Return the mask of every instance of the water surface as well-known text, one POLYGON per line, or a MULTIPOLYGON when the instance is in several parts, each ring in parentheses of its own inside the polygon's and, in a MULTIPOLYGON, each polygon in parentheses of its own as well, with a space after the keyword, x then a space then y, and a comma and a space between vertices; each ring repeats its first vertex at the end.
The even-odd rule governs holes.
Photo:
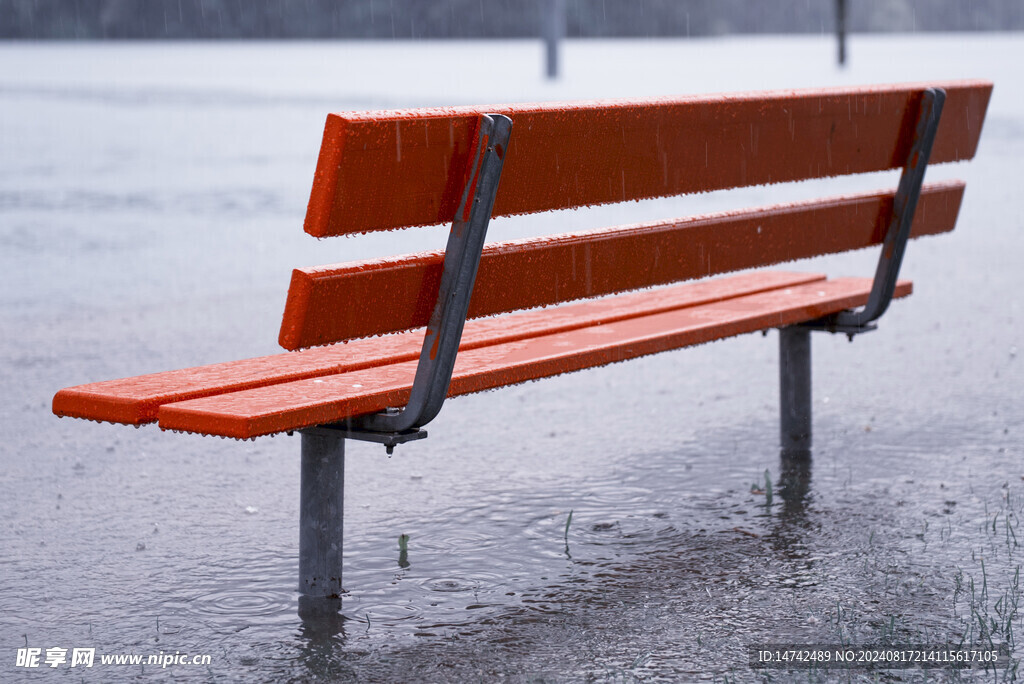
MULTIPOLYGON (((828 37, 568 43, 562 81, 541 80, 541 46, 529 42, 430 44, 8 44, 0 49, 0 481, 0 679, 291 681, 662 681, 758 678, 746 665, 747 645, 768 642, 1011 640, 1021 627, 1016 611, 1024 442, 1020 255, 1024 244, 1016 180, 1021 174, 1024 99, 1015 88, 1024 41, 1009 35, 854 37, 848 70, 836 70, 828 37), (903 272, 915 280, 915 296, 893 306, 878 332, 856 339, 815 337, 814 462, 781 461, 777 452, 777 341, 751 336, 451 401, 422 442, 401 446, 391 459, 377 445, 349 444, 347 468, 343 622, 304 626, 297 617, 298 439, 281 436, 246 443, 57 419, 48 412, 52 393, 66 385, 272 353, 291 268, 442 246, 444 227, 320 242, 302 234, 301 225, 326 112, 331 110, 647 95, 965 77, 992 78, 997 87, 976 161, 929 173, 929 179, 962 176, 969 186, 956 233, 911 244, 903 272), (23 647, 95 647, 98 653, 209 653, 210 667, 15 668, 16 650, 23 647), (411 538, 401 565, 396 539, 411 538), (765 471, 774 488, 767 506, 765 471)), ((892 185, 892 173, 840 184, 827 182, 641 203, 492 223, 490 238, 505 239, 892 185)), ((874 252, 793 265, 837 275, 873 273, 874 252)), ((914 682, 921 672, 886 675, 914 682)))

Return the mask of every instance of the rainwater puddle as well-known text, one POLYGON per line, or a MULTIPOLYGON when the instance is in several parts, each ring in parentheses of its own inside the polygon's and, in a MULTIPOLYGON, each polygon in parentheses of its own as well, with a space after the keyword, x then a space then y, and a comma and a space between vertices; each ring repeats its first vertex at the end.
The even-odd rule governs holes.
MULTIPOLYGON (((342 63, 328 45, 264 48, 290 76, 256 93, 216 81, 196 97, 195 73, 251 73, 248 51, 179 45, 186 68, 147 47, 121 45, 117 62, 154 65, 138 95, 110 93, 117 76, 95 56, 115 49, 33 46, 23 74, 3 74, 1 117, 12 148, 0 167, 0 279, 0 361, 0 517, 0 682, 62 678, 13 668, 18 647, 96 648, 98 654, 207 653, 209 667, 59 669, 68 681, 415 682, 768 681, 747 667, 748 646, 777 643, 1011 643, 1021 634, 1019 574, 1024 510, 1021 331, 1019 310, 1021 227, 1012 211, 1024 105, 1014 93, 1020 38, 987 36, 865 38, 845 73, 831 70, 831 43, 824 37, 689 42, 568 45, 573 76, 556 85, 539 82, 532 47, 501 45, 502 63, 524 75, 514 85, 488 77, 486 87, 447 78, 483 46, 445 46, 459 57, 449 68, 409 70, 428 49, 421 45, 360 46, 392 79, 323 82, 308 75, 342 63), (814 462, 777 456, 777 351, 774 338, 733 340, 450 402, 424 443, 402 447, 393 460, 358 446, 347 455, 344 586, 340 619, 301 621, 298 616, 298 444, 285 437, 245 444, 53 419, 48 408, 54 390, 70 384, 272 353, 291 268, 395 253, 395 232, 339 242, 311 240, 300 230, 326 111, 383 103, 396 106, 665 94, 961 77, 992 78, 997 86, 978 157, 962 171, 970 185, 955 233, 911 244, 905 269, 915 280, 915 297, 894 305, 879 331, 855 342, 816 337, 814 462), (90 77, 81 84, 50 83, 72 61, 90 77)), ((555 216, 534 226, 543 234, 720 209, 701 196, 611 208, 555 216)), ((422 229, 401 236, 403 252, 437 248, 446 230, 422 229)), ((793 267, 806 271, 869 274, 874 255, 862 267, 843 258, 793 267)), ((855 672, 842 681, 922 681, 922 671, 855 672)), ((928 681, 1002 681, 1004 673, 930 673, 928 681)), ((828 673, 784 673, 769 681, 833 681, 828 673)), ((774 186, 755 190, 756 204, 789 200, 774 186)), ((511 220, 494 224, 493 240, 520 237, 511 220)))
MULTIPOLYGON (((825 443, 813 464, 801 459, 781 461, 768 468, 773 484, 772 506, 750 473, 757 473, 757 456, 724 464, 705 449, 687 446, 682 453, 639 453, 624 474, 577 481, 539 491, 482 491, 478 507, 447 510, 425 522, 409 541, 407 557, 382 553, 359 534, 347 558, 342 622, 318 626, 294 621, 294 601, 254 583, 198 595, 193 615, 222 627, 245 622, 291 626, 291 645, 279 644, 280 657, 253 660, 247 674, 259 679, 317 676, 386 681, 421 679, 447 681, 515 677, 579 681, 606 678, 673 681, 680 677, 751 676, 744 666, 749 645, 760 643, 940 643, 981 638, 970 630, 975 615, 995 619, 1018 594, 1014 576, 1024 555, 1013 541, 1024 509, 1024 484, 1001 486, 969 474, 984 463, 1001 468, 999 449, 922 444, 902 454, 917 461, 897 477, 872 477, 891 450, 842 447, 843 466, 836 462, 838 443, 825 443), (936 480, 920 465, 952 454, 968 455, 936 480), (319 644, 315 660, 307 658, 310 644, 319 644), (979 595, 983 581, 990 595, 979 595)), ((729 437, 752 447, 768 424, 729 437)), ((988 635, 1004 639, 1019 627, 1020 617, 1009 615, 1002 632, 988 635)), ((709 433, 707 443, 724 441, 709 433)), ((821 672, 810 681, 828 681, 821 672)))

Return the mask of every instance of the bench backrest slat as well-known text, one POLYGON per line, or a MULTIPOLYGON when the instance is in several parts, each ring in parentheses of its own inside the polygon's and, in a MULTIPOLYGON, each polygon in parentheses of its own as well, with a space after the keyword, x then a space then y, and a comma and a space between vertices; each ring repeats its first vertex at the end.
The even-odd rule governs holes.
POLYGON ((926 86, 946 89, 946 104, 930 162, 935 163, 968 159, 974 156, 992 85, 983 81, 961 81, 920 85, 900 85, 565 104, 520 105, 334 114, 328 117, 305 225, 306 232, 318 237, 451 222, 462 190, 479 113, 500 113, 513 118, 513 132, 493 213, 501 216, 896 168, 905 163, 921 93, 926 86))
MULTIPOLYGON (((891 212, 893 193, 884 192, 815 200, 685 219, 486 245, 484 250, 468 314, 471 318, 569 301, 882 244, 891 212)), ((425 326, 437 296, 444 253, 430 252, 384 259, 294 270, 279 341, 288 350, 425 326)), ((964 188, 958 180, 927 185, 923 190, 913 225, 914 237, 953 230, 964 188)))

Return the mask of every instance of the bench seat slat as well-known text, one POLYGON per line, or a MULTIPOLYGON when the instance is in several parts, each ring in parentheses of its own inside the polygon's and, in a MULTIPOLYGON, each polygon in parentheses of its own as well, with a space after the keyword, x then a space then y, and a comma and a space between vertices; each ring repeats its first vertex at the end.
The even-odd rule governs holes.
MULTIPOLYGON (((467 350, 458 356, 448 396, 455 396, 546 377, 769 328, 793 324, 864 304, 871 289, 871 279, 845 278, 800 285, 583 328, 467 350)), ((161 428, 239 438, 248 438, 328 423, 394 406, 402 406, 407 400, 416 363, 412 361, 164 405, 157 411, 161 428)), ((894 296, 901 297, 910 294, 911 283, 900 280, 894 296)))
MULTIPOLYGON (((57 415, 136 425, 156 421, 159 405, 180 401, 417 359, 422 342, 422 330, 300 351, 100 382, 66 388, 55 394, 52 411, 57 415)), ((467 322, 460 347, 464 350, 545 334, 688 306, 708 303, 782 287, 789 287, 823 279, 821 275, 775 271, 762 271, 570 305, 555 309, 519 313, 497 319, 483 319, 467 322)))
MULTIPOLYGON (((648 287, 882 244, 891 215, 893 192, 884 191, 812 200, 682 219, 485 245, 468 315, 473 318, 648 287)), ((443 252, 430 252, 375 260, 294 270, 278 341, 285 349, 296 349, 426 326, 437 295, 443 263, 443 252)), ((928 184, 922 192, 913 223, 913 238, 950 231, 955 225, 965 186, 959 180, 928 184)))
POLYGON ((944 87, 948 96, 930 163, 969 159, 974 155, 992 88, 986 81, 947 82, 588 102, 503 105, 375 112, 349 112, 328 115, 304 228, 317 237, 451 222, 466 181, 467 166, 481 113, 495 113, 510 116, 514 127, 494 208, 496 217, 746 186, 883 170, 901 167, 909 151, 916 108, 925 87, 944 87))

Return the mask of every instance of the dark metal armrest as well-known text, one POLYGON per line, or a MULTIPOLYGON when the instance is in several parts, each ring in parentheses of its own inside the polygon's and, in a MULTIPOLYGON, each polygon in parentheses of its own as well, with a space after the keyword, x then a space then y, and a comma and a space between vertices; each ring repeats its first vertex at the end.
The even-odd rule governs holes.
POLYGON ((348 432, 349 437, 384 443, 390 451, 395 443, 418 438, 421 427, 436 417, 447 395, 464 326, 511 131, 512 120, 502 115, 482 115, 480 119, 477 149, 447 243, 440 286, 436 303, 428 324, 408 404, 404 407, 356 418, 336 427, 348 432), (383 440, 379 433, 385 433, 391 439, 383 440))
POLYGON ((894 197, 892 214, 882 249, 868 303, 863 309, 856 311, 848 310, 803 325, 815 329, 843 333, 850 336, 875 329, 874 322, 886 311, 892 299, 913 221, 925 173, 938 127, 945 98, 945 90, 931 87, 923 92, 912 144, 894 197))

